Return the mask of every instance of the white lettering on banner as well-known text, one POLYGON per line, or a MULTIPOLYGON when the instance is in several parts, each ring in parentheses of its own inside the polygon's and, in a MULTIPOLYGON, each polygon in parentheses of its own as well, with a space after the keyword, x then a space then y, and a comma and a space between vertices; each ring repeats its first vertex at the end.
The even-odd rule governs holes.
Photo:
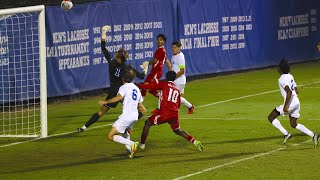
POLYGON ((59 70, 70 69, 82 67, 91 65, 90 64, 90 60, 89 62, 90 59, 88 55, 84 56, 76 57, 74 57, 62 59, 59 60, 59 70))
POLYGON ((182 49, 210 48, 213 47, 220 47, 224 50, 241 49, 246 47, 245 34, 253 29, 252 24, 252 15, 242 15, 240 16, 230 16, 222 17, 220 22, 193 23, 188 24, 184 24, 183 28, 184 32, 183 36, 180 40, 182 44, 182 49), (196 35, 206 35, 206 37, 200 37, 196 35), (221 34, 217 35, 216 34, 221 32, 221 34))
POLYGON ((87 40, 89 39, 89 29, 81 29, 83 30, 67 31, 67 41, 70 42, 76 41, 87 40))
POLYGON ((309 27, 301 27, 297 28, 292 28, 288 29, 278 30, 278 40, 290 39, 294 38, 305 37, 309 36, 309 27))
POLYGON ((1 66, 5 66, 9 65, 9 58, 2 58, 4 59, 0 59, 0 68, 1 66))
POLYGON ((5 44, 9 43, 8 42, 8 36, 0 36, 0 45, 5 44))
POLYGON ((301 38, 310 36, 311 33, 317 31, 316 25, 317 21, 316 14, 316 10, 310 10, 310 16, 308 13, 295 15, 285 16, 279 17, 279 19, 278 40, 283 40, 297 38, 301 38), (310 18, 310 23, 309 21, 310 18))
POLYGON ((84 42, 86 43, 71 44, 63 45, 59 46, 47 47, 47 57, 57 57, 62 56, 75 55, 79 54, 88 53, 89 51, 89 42, 84 42))
POLYGON ((193 47, 192 43, 192 39, 191 38, 187 38, 185 39, 180 39, 180 41, 182 45, 181 49, 192 49, 192 45, 193 47))

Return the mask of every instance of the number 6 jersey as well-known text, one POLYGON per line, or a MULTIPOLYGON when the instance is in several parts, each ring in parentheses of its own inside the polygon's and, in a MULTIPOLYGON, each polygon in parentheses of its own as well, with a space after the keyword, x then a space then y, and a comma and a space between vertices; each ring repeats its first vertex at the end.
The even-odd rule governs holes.
POLYGON ((123 102, 123 114, 131 114, 133 113, 137 115, 138 118, 138 109, 137 109, 139 102, 140 104, 143 100, 141 93, 138 87, 133 83, 126 83, 120 87, 118 93, 119 94, 122 96, 123 102))

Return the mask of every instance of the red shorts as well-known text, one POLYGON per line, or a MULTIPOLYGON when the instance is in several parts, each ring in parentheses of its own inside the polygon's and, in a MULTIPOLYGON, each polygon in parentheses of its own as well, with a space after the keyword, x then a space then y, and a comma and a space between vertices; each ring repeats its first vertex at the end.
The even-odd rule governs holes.
POLYGON ((144 82, 146 82, 150 84, 153 84, 154 83, 158 84, 160 79, 162 76, 162 70, 153 69, 150 74, 149 74, 144 82))
POLYGON ((165 123, 171 124, 170 125, 172 130, 174 130, 174 131, 180 128, 180 122, 178 117, 178 113, 177 113, 166 115, 162 114, 159 110, 159 113, 154 113, 148 120, 154 125, 159 125, 165 123))

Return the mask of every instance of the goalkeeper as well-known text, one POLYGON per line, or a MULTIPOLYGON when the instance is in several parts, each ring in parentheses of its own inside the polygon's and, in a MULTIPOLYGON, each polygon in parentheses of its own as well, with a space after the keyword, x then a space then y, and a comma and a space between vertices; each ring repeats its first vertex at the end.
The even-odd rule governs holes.
MULTIPOLYGON (((123 79, 122 78, 125 71, 127 69, 130 67, 132 68, 130 65, 126 64, 126 61, 128 57, 128 54, 126 50, 122 49, 118 50, 115 55, 116 56, 112 59, 110 55, 110 54, 106 48, 106 33, 110 28, 109 26, 105 26, 102 28, 101 43, 101 48, 107 61, 108 61, 109 66, 110 88, 106 100, 108 100, 116 96, 121 85, 122 87, 123 83, 123 79)), ((114 102, 116 103, 108 103, 101 107, 99 111, 93 115, 83 127, 77 129, 78 132, 82 132, 87 128, 94 123, 107 112, 108 112, 110 108, 114 108, 117 106, 118 102, 114 102)), ((140 79, 144 79, 145 75, 145 73, 141 73, 137 71, 137 70, 133 68, 138 78, 140 79)), ((139 117, 137 118, 141 118, 143 115, 140 111, 139 113, 139 117)))

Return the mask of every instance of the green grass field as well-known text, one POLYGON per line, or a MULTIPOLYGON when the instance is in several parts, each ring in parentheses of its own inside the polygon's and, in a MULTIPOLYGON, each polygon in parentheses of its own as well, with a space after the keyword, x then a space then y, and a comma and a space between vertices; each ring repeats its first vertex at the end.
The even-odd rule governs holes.
MULTIPOLYGON (((151 127, 145 150, 139 150, 133 159, 128 159, 124 146, 106 139, 106 135, 110 128, 121 112, 121 105, 103 117, 87 131, 83 133, 72 133, 77 127, 81 127, 98 108, 97 101, 104 98, 105 96, 70 102, 62 102, 48 105, 48 118, 49 138, 8 146, 3 146, 11 143, 30 140, 19 138, 0 138, 0 179, 169 179, 182 178, 189 174, 188 179, 313 179, 319 179, 318 165, 320 158, 320 148, 314 149, 311 138, 290 127, 288 117, 279 117, 282 124, 293 136, 286 145, 282 145, 282 134, 269 123, 266 116, 277 106, 282 104, 283 100, 279 91, 278 82, 279 75, 276 68, 268 69, 193 81, 187 84, 184 97, 196 105, 195 113, 189 116, 185 107, 180 109, 181 128, 191 134, 203 143, 205 152, 199 152, 196 147, 182 138, 175 135, 167 124, 151 127)), ((320 100, 320 62, 308 63, 293 65, 291 71, 298 85, 306 85, 300 87, 301 115, 299 122, 315 132, 320 132, 319 104, 320 100)), ((148 94, 144 103, 149 114, 157 106, 155 98, 148 94)), ((137 122, 132 136, 132 140, 139 140, 145 118, 137 122)))

